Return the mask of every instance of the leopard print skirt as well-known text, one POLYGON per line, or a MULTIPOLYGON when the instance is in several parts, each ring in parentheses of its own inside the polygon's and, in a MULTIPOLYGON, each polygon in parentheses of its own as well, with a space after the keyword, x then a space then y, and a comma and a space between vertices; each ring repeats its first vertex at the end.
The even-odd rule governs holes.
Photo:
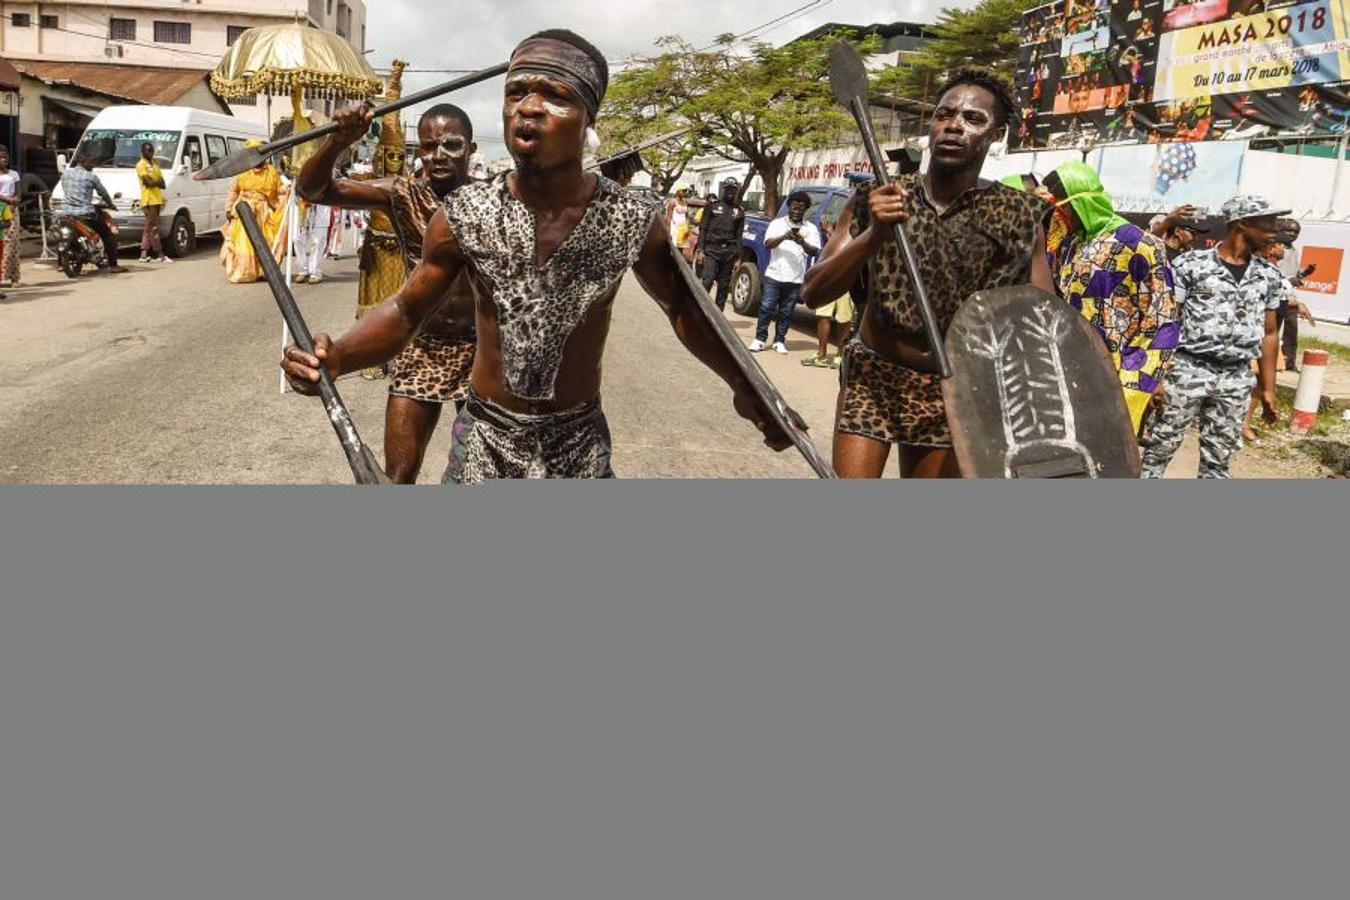
POLYGON ((952 442, 940 385, 940 375, 913 370, 883 356, 855 339, 846 346, 840 373, 842 395, 836 429, 838 433, 855 434, 888 444, 895 443, 926 447, 950 447, 952 442))
POLYGON ((427 335, 419 335, 390 364, 390 383, 389 394, 427 402, 443 403, 463 400, 467 397, 475 354, 476 343, 472 337, 450 339, 427 335))

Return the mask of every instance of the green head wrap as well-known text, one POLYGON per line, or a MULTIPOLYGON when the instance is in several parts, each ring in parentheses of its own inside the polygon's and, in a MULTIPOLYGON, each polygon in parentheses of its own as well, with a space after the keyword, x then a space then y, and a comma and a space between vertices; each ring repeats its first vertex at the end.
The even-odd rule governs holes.
POLYGON ((1063 197, 1052 187, 1061 206, 1067 201, 1079 220, 1085 240, 1091 240, 1128 222, 1116 213, 1111 199, 1105 191, 1097 173, 1092 167, 1080 162, 1068 162, 1057 167, 1052 174, 1060 183, 1064 192, 1063 197))

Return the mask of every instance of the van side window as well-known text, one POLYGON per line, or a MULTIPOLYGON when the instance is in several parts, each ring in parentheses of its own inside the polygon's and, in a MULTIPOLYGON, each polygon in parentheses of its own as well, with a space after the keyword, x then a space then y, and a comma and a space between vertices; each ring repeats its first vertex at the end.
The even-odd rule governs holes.
POLYGON ((831 196, 821 216, 821 224, 827 226, 827 230, 832 231, 837 224, 850 198, 850 194, 839 192, 831 196))
POLYGON ((189 136, 185 141, 183 153, 183 161, 187 163, 189 171, 197 171, 203 168, 202 152, 199 140, 197 136, 189 136))
POLYGON ((207 149, 207 155, 211 162, 215 162, 225 158, 227 154, 225 140, 221 136, 208 134, 205 137, 207 149))
POLYGON ((226 140, 229 153, 232 155, 244 149, 245 145, 245 139, 238 137, 227 137, 226 140))
POLYGON ((805 215, 805 221, 813 221, 817 211, 825 199, 825 193, 822 191, 807 191, 810 201, 810 205, 805 215))

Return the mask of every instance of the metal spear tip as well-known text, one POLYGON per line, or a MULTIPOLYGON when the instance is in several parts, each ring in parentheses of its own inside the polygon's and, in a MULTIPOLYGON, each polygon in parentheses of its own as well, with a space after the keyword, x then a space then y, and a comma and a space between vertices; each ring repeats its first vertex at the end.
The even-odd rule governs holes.
POLYGON ((864 63, 854 47, 846 41, 838 40, 831 48, 829 56, 829 75, 833 93, 837 101, 845 107, 850 107, 854 99, 865 99, 868 95, 868 77, 864 63))
POLYGON ((232 177, 243 173, 264 163, 266 159, 256 148, 244 148, 228 156, 211 164, 193 175, 193 179, 199 181, 206 181, 232 177))

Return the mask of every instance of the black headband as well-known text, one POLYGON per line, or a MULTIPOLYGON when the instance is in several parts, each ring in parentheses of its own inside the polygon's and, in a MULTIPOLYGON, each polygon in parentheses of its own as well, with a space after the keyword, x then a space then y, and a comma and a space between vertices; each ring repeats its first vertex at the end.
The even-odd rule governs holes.
POLYGON ((521 43, 514 52, 507 73, 508 78, 515 74, 534 74, 558 80, 568 85, 578 96, 593 120, 596 118, 607 87, 606 79, 597 63, 585 52, 569 43, 551 38, 531 38, 521 43))

